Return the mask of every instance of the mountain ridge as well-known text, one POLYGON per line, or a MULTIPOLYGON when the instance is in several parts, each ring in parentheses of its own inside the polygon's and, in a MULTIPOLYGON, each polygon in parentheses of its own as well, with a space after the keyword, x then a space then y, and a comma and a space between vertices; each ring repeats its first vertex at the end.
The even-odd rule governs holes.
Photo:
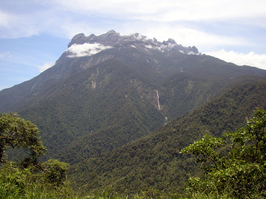
POLYGON ((219 77, 222 73, 221 67, 227 67, 228 73, 223 75, 227 78, 234 78, 237 76, 251 74, 261 76, 266 76, 266 71, 255 68, 237 66, 209 56, 199 54, 196 47, 184 47, 178 44, 172 39, 163 42, 159 42, 155 39, 149 39, 137 33, 129 36, 121 36, 113 30, 99 36, 91 35, 87 37, 82 33, 73 37, 69 44, 69 48, 65 50, 53 66, 34 78, 8 89, 5 89, 0 92, 0 111, 15 111, 20 105, 36 96, 49 86, 66 78, 78 72, 80 72, 92 66, 100 64, 109 59, 115 58, 129 65, 133 66, 146 76, 152 79, 152 81, 157 82, 166 77, 175 73, 185 71, 207 76, 212 74, 217 69, 213 70, 213 66, 217 65, 220 71, 214 76, 219 77), (104 44, 108 43, 113 44, 112 48, 103 48, 98 45, 88 46, 84 49, 79 46, 74 52, 82 53, 82 56, 73 57, 69 56, 74 54, 68 50, 74 45, 79 44, 87 44, 92 45, 95 41, 104 44), (88 55, 92 50, 95 54, 88 55), (236 71, 242 71, 241 75, 236 71), (90 43, 86 43, 88 39, 90 43), (234 68, 233 70, 229 68, 234 68))
MULTIPOLYGON (((93 33, 87 37, 86 37, 84 33, 80 33, 74 36, 68 46, 69 49, 72 45, 76 44, 80 45, 86 43, 91 43, 89 44, 98 43, 104 45, 111 46, 113 47, 117 45, 124 45, 131 42, 140 41, 144 42, 147 48, 154 48, 158 50, 170 50, 173 48, 178 49, 180 52, 190 54, 200 54, 195 46, 191 47, 183 47, 182 45, 178 45, 174 40, 169 38, 167 41, 160 42, 155 39, 148 39, 147 37, 137 33, 134 34, 121 36, 120 33, 118 33, 113 30, 111 30, 104 34, 97 36, 96 37, 93 33)), ((131 47, 136 48, 134 45, 131 47)))

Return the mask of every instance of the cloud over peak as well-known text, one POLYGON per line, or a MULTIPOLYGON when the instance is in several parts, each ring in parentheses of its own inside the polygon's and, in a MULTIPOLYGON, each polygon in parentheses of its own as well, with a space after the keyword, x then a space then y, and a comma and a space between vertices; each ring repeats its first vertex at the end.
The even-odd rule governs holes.
POLYGON ((70 54, 66 56, 72 58, 79 57, 90 56, 98 53, 104 50, 112 48, 111 46, 105 46, 101 44, 97 43, 89 44, 91 43, 85 43, 83 44, 74 44, 69 47, 66 51, 66 52, 70 53, 70 54))

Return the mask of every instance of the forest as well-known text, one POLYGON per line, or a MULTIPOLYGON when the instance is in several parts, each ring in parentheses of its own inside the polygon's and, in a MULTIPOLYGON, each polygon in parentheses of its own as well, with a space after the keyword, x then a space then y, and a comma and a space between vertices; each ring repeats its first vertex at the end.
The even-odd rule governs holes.
POLYGON ((139 40, 132 36, 126 37, 107 33, 101 36, 93 36, 93 41, 89 38, 77 37, 68 44, 92 42, 103 44, 111 43, 112 47, 90 56, 80 57, 69 57, 70 53, 65 50, 53 66, 30 80, 1 91, 0 98, 0 198, 265 198, 265 147, 266 71, 250 66, 239 66, 207 55, 189 52, 191 49, 176 44, 163 50, 156 48, 159 43, 154 40, 139 40), (151 44, 155 48, 146 48, 151 44))
POLYGON ((184 115, 161 127, 154 133, 115 150, 95 156, 84 161, 73 170, 69 164, 51 158, 45 162, 40 161, 46 150, 38 136, 39 131, 37 126, 13 113, 3 113, 0 118, 1 148, 1 159, 0 180, 1 198, 262 198, 266 197, 265 188, 265 167, 266 133, 265 129, 266 123, 266 110, 253 107, 265 106, 264 89, 265 81, 238 86, 212 101, 189 113, 184 115), (9 147, 18 150, 25 150, 28 156, 16 162, 6 160, 6 151, 9 147), (184 128, 188 134, 183 136, 184 128), (85 178, 88 183, 81 183, 85 178), (180 182, 175 180, 180 178, 180 182))

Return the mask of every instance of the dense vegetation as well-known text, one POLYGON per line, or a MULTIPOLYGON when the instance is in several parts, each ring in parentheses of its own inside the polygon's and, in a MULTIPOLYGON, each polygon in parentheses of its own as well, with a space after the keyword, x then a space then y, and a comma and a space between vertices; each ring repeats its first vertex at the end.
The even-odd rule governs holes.
MULTIPOLYGON (((3 190, 8 183, 12 193, 31 198, 34 194, 49 193, 38 197, 74 197, 65 177, 68 165, 62 162, 69 163, 69 176, 74 190, 92 197, 130 197, 142 198, 177 197, 184 193, 185 183, 190 177, 199 177, 193 179, 202 179, 209 172, 199 169, 200 165, 194 162, 193 156, 180 154, 181 149, 206 135, 209 139, 223 136, 228 131, 233 132, 246 124, 246 118, 250 118, 257 107, 266 109, 266 84, 265 79, 266 71, 248 66, 237 66, 207 55, 189 55, 178 51, 184 49, 181 45, 161 51, 147 47, 147 40, 123 39, 118 34, 108 34, 93 37, 97 43, 116 42, 113 47, 91 56, 70 58, 66 50, 54 66, 31 80, 0 92, 0 112, 17 112, 22 117, 36 124, 39 128, 12 114, 4 114, 5 118, 9 117, 5 124, 18 124, 2 127, 8 129, 0 139, 0 160, 3 164, 0 173, 3 190), (63 183, 55 184, 50 180, 53 175, 59 176, 63 183), (42 141, 37 137, 39 130, 42 141), (67 196, 61 194, 67 189, 67 196), (62 175, 56 172, 62 170, 62 175)), ((207 189, 203 192, 196 190, 189 197, 205 197, 205 193, 210 197, 229 197, 232 192, 221 193, 221 191, 215 193, 207 189)), ((222 155, 230 149, 226 145, 221 149, 222 155)))
MULTIPOLYGON (((201 167, 205 172, 205 176, 202 180, 198 177, 189 178, 185 194, 181 194, 175 190, 169 191, 150 188, 143 188, 133 192, 122 189, 119 193, 110 186, 94 192, 83 193, 83 197, 79 196, 79 193, 74 193, 71 188, 69 182, 65 181, 66 176, 66 172, 68 168, 67 164, 52 159, 43 164, 32 161, 22 164, 17 164, 13 162, 5 162, 0 169, 0 197, 3 198, 100 198, 181 198, 214 198, 260 198, 265 197, 265 148, 266 111, 258 109, 255 114, 255 117, 247 122, 247 126, 240 129, 233 133, 229 132, 219 139, 208 135, 181 150, 181 153, 191 153, 198 156, 195 162, 202 162, 201 167)), ((1 138, 5 137, 11 133, 14 134, 19 133, 21 137, 28 137, 26 130, 31 131, 32 127, 36 131, 36 126, 17 117, 14 119, 14 114, 5 114, 0 117, 1 125, 1 138), (23 131, 20 130, 23 125, 23 131)), ((33 135, 38 146, 42 143, 39 141, 35 134, 33 135)), ((14 143, 18 144, 19 137, 16 137, 14 143)), ((28 146, 35 146, 35 144, 28 142, 28 146)))
POLYGON ((72 194, 72 190, 69 184, 66 180, 66 176, 68 169, 68 164, 51 159, 44 163, 40 163, 38 159, 45 154, 45 149, 38 135, 38 129, 36 125, 19 117, 13 113, 7 114, 5 113, 0 115, 0 149, 1 153, 0 160, 1 164, 0 173, 0 198, 37 198, 41 196, 44 197, 62 197, 64 198, 72 194), (18 149, 21 148, 29 152, 28 157, 21 159, 18 163, 7 161, 6 158, 6 150, 10 147, 18 149))
MULTIPOLYGON (((245 124, 245 118, 251 116, 256 107, 266 108, 265 80, 257 81, 252 77, 242 78, 231 84, 235 86, 232 90, 226 92, 214 101, 209 98, 222 89, 224 81, 198 78, 190 74, 184 73, 172 76, 167 80, 161 82, 161 86, 156 87, 145 80, 129 67, 113 61, 88 69, 84 75, 76 74, 60 84, 55 93, 62 93, 58 95, 54 95, 48 90, 43 101, 38 101, 38 106, 33 106, 20 112, 39 124, 44 138, 44 145, 48 144, 50 153, 57 153, 53 156, 71 164, 69 178, 72 183, 72 187, 84 194, 99 196, 108 195, 118 196, 131 194, 155 196, 161 196, 163 189, 165 197, 176 196, 184 193, 185 183, 189 177, 195 176, 202 177, 204 173, 199 170, 199 166, 193 162, 193 158, 180 155, 179 151, 185 146, 202 137, 206 133, 213 136, 220 136, 228 130, 233 131, 245 124), (129 144, 126 143, 147 135, 164 123, 164 114, 182 114, 188 110, 192 110, 207 100, 211 101, 192 112, 177 118, 160 128, 150 136, 138 140, 129 144), (164 107, 163 111, 158 111, 152 101, 144 101, 143 99, 153 99, 155 93, 153 88, 160 88, 161 102, 164 107), (97 80, 98 91, 92 87, 92 80, 97 80), (90 132, 94 124, 102 127, 98 130, 90 132), (77 129, 81 132, 88 132, 85 128, 90 128, 89 134, 84 135, 78 134, 77 129), (117 81, 117 76, 125 76, 124 80, 117 81), (94 117, 86 117, 92 112, 94 117), (163 88, 163 84, 171 86, 163 88), (149 106, 151 111, 146 112, 149 106), (159 123, 156 117, 161 118, 159 123), (247 82, 242 86, 238 84, 247 82), (112 119, 107 115, 113 115, 112 119), (178 100, 169 101, 174 98, 178 100), (108 88, 108 93, 104 92, 108 88), (176 109, 178 113, 174 113, 176 109)), ((31 188, 27 186, 33 192, 43 192, 37 190, 38 186, 31 188)), ((11 152, 11 158, 15 153, 21 155, 21 150, 17 153, 11 152)), ((44 161, 51 157, 47 156, 44 161)))
MULTIPOLYGON (((164 51, 154 50, 145 48, 145 41, 132 40, 117 44, 112 48, 89 57, 68 58, 65 51, 53 67, 31 80, 0 92, 0 111, 16 111, 24 118, 38 125, 43 142, 47 149, 45 159, 56 158, 71 164, 75 164, 94 155, 110 151, 150 134, 166 122, 190 112, 219 94, 241 75, 255 75, 266 76, 266 71, 250 67, 242 67, 205 55, 190 55, 181 53, 178 49, 173 49, 164 51), (161 109, 159 111, 156 99, 156 90, 160 96, 161 109)), ((107 42, 112 40, 112 35, 108 35, 107 42)), ((12 158, 16 158, 13 153, 12 158)))
POLYGON ((229 132, 222 137, 217 138, 207 135, 200 140, 196 141, 189 146, 181 150, 181 153, 191 153, 197 156, 196 162, 202 162, 201 167, 205 172, 204 178, 189 178, 187 190, 192 194, 199 193, 209 194, 212 193, 217 195, 226 194, 227 196, 239 198, 249 198, 266 197, 266 182, 265 178, 266 172, 265 168, 266 160, 265 156, 266 150, 266 111, 258 109, 255 114, 255 117, 248 121, 247 122, 247 127, 244 127, 233 133, 229 132))
POLYGON ((121 146, 127 143, 149 134, 163 124, 165 120, 163 115, 148 99, 153 100, 155 86, 151 84, 134 69, 116 60, 109 60, 100 65, 90 68, 84 72, 74 75, 62 82, 58 83, 56 87, 52 87, 42 94, 37 100, 31 103, 36 105, 20 111, 19 114, 38 125, 40 129, 43 142, 48 149, 47 154, 50 157, 55 154, 54 158, 58 158, 71 164, 89 157, 121 146), (67 153, 72 153, 73 149, 79 156, 67 153))
MULTIPOLYGON (((243 85, 238 85, 231 90, 226 92, 220 97, 202 106, 194 111, 176 119, 160 128, 152 135, 123 146, 117 149, 94 156, 89 156, 82 146, 88 146, 91 140, 83 136, 85 142, 76 144, 77 150, 72 147, 66 153, 67 160, 72 163, 70 170, 69 178, 72 182, 74 189, 86 194, 102 193, 103 187, 110 194, 139 194, 143 193, 158 194, 164 190, 169 195, 184 193, 185 183, 189 177, 196 176, 200 177, 203 176, 203 172, 199 170, 199 166, 195 164, 193 158, 180 155, 179 151, 186 146, 205 135, 206 133, 213 136, 221 136, 227 131, 234 131, 246 123, 246 117, 250 117, 253 111, 258 107, 266 108, 266 96, 265 90, 266 84, 265 80, 257 82, 247 77, 243 82, 249 82, 243 85), (91 158, 81 161, 86 156, 91 158)), ((106 147, 103 136, 101 139, 95 139, 100 145, 100 147, 106 147)))
POLYGON ((49 87, 32 100, 20 107, 19 112, 20 115, 38 125, 44 145, 47 147, 46 158, 56 158, 71 164, 76 163, 97 154, 112 150, 149 134, 165 123, 165 118, 169 121, 194 109, 209 100, 228 84, 228 79, 212 79, 203 77, 184 72, 172 75, 155 83, 148 77, 143 75, 136 69, 117 60, 112 59, 90 68, 74 75, 49 87), (159 93, 162 110, 158 110, 156 106, 156 89, 159 93))
POLYGON ((83 189, 87 191, 100 189, 104 186, 107 187, 111 186, 115 191, 127 190, 130 192, 134 192, 143 188, 151 188, 173 192, 177 191, 181 192, 185 186, 187 179, 192 176, 202 176, 203 172, 199 170, 199 165, 195 164, 192 157, 179 154, 180 150, 188 145, 201 138, 206 134, 217 137, 222 135, 228 131, 234 131, 246 124, 246 118, 252 116, 254 111, 257 107, 266 108, 266 95, 265 90, 266 84, 265 80, 260 82, 250 83, 239 86, 225 93, 220 97, 204 105, 192 112, 176 119, 160 128, 150 136, 140 139, 135 142, 125 145, 119 149, 90 158, 82 162, 72 166, 70 170, 70 179, 75 179, 74 187, 83 189))
MULTIPOLYGON (((207 134, 211 136, 221 136, 228 131, 234 131, 246 124, 246 118, 252 117, 252 113, 257 107, 266 108, 266 95, 265 90, 266 84, 265 80, 258 81, 254 81, 254 78, 246 77, 236 81, 249 83, 239 85, 233 82, 234 87, 217 98, 189 113, 175 119, 167 124, 162 126, 150 136, 142 138, 134 142, 125 145, 116 149, 105 152, 100 155, 89 156, 82 146, 88 146, 92 137, 89 138, 83 137, 85 142, 76 144, 79 148, 79 153, 73 153, 73 147, 65 151, 68 162, 72 162, 68 179, 70 180, 73 188, 83 194, 98 197, 125 197, 132 194, 137 198, 146 197, 180 197, 184 194, 185 182, 191 177, 203 177, 204 172, 199 169, 200 165, 196 164, 191 156, 184 156, 179 153, 182 149, 191 143, 207 134), (85 156, 90 157, 82 161, 85 156)), ((67 181, 61 188, 55 188, 48 179, 49 173, 39 169, 37 172, 26 165, 26 170, 20 166, 10 163, 1 169, 4 188, 8 183, 10 188, 6 191, 10 194, 22 194, 17 187, 21 186, 26 197, 37 193, 38 199, 44 192, 54 197, 67 197, 61 193, 67 193, 69 197, 74 197, 77 193, 72 192, 67 181)), ((47 168, 47 164, 52 164, 52 168, 59 166, 59 168, 63 168, 63 173, 67 171, 67 166, 59 162, 51 160, 44 164, 41 164, 43 168, 47 168)), ((195 191, 191 196, 205 197, 204 193, 213 194, 219 194, 219 197, 230 197, 227 194, 195 191)), ((99 143, 100 149, 106 146, 104 142, 104 137, 99 137, 95 140, 99 143)), ((36 162, 26 158, 26 163, 31 163, 36 162)), ((31 135, 37 136, 36 126, 32 125, 36 132, 31 135)), ((18 118, 14 115, 8 115, 12 118, 18 118)), ((11 125, 14 131, 15 127, 11 125)))

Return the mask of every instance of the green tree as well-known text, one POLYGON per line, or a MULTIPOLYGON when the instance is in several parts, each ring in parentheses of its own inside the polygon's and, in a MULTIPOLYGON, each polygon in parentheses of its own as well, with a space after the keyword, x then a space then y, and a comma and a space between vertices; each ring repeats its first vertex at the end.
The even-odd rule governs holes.
POLYGON ((22 148, 30 152, 30 157, 25 158, 24 162, 29 162, 36 163, 39 157, 44 155, 46 150, 46 149, 41 142, 39 137, 37 137, 39 133, 38 129, 36 125, 29 121, 26 121, 22 118, 17 116, 17 114, 13 113, 2 113, 4 114, 0 114, 0 162, 5 163, 6 161, 5 156, 5 152, 8 147, 17 148, 22 148))
POLYGON ((264 110, 256 109, 255 117, 248 121, 246 126, 233 133, 228 132, 223 137, 215 138, 208 135, 181 150, 181 153, 186 154, 192 154, 196 155, 196 162, 202 162, 201 167, 205 170, 205 174, 204 178, 192 177, 194 178, 189 178, 187 189, 191 194, 201 193, 214 194, 212 193, 221 194, 226 194, 229 196, 242 198, 245 197, 266 197, 266 191, 266 134, 265 130, 266 122, 266 111, 264 110))
POLYGON ((38 158, 44 155, 46 150, 38 136, 39 132, 37 126, 29 121, 25 121, 23 118, 19 117, 14 113, 4 113, 0 115, 0 161, 2 164, 0 168, 0 198, 5 198, 9 197, 14 198, 20 198, 25 196, 25 198, 33 198, 28 194, 42 193, 43 191, 48 192, 48 195, 55 194, 55 196, 63 195, 65 197, 71 196, 72 190, 69 183, 66 180, 66 176, 68 169, 68 164, 57 160, 51 159, 44 163, 38 162, 38 158), (19 164, 5 160, 5 152, 9 147, 16 148, 22 148, 29 152, 29 156, 19 161, 19 164))
POLYGON ((49 159, 48 161, 43 164, 46 169, 45 168, 44 176, 47 182, 55 186, 56 187, 63 185, 64 185, 65 180, 69 165, 67 163, 61 162, 57 160, 53 159, 49 159))

